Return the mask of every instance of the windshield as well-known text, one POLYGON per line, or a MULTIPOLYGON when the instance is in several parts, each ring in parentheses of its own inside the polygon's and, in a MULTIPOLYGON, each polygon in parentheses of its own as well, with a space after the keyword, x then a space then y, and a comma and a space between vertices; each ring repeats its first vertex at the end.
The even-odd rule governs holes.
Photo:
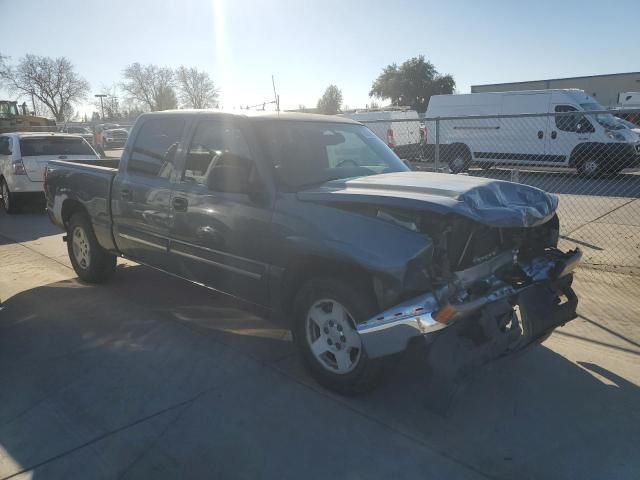
POLYGON ((409 170, 407 166, 370 130, 362 125, 318 122, 258 121, 255 126, 261 144, 266 146, 266 152, 275 172, 276 179, 283 188, 295 190, 333 180, 409 170))
MULTIPOLYGON (((608 113, 602 114, 594 114, 589 116, 594 117, 600 125, 609 130, 619 130, 627 128, 620 123, 618 118, 608 113)), ((585 111, 604 110, 606 109, 603 106, 597 103, 584 103, 580 105, 585 111)))
POLYGON ((84 155, 95 157, 96 154, 84 139, 80 137, 39 137, 34 138, 22 138, 20 141, 20 149, 23 156, 84 155))

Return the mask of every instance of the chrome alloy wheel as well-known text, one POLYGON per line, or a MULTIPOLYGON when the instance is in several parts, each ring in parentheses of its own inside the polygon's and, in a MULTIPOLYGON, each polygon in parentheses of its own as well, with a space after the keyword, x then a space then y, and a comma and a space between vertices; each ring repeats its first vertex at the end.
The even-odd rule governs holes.
POLYGON ((354 370, 358 363, 362 354, 362 343, 360 337, 355 328, 355 322, 352 316, 342 304, 332 299, 323 299, 314 303, 309 310, 306 317, 306 338, 312 353, 318 362, 326 369, 333 373, 346 374, 354 370))
POLYGON ((90 246, 86 232, 82 227, 76 226, 72 235, 72 247, 74 256, 76 261, 81 268, 86 270, 90 264, 90 246))

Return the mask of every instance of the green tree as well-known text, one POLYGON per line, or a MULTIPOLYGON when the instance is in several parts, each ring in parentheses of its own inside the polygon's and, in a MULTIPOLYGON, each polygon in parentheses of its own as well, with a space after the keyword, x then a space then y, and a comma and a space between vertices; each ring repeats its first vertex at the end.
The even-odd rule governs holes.
POLYGON ((395 63, 387 66, 373 83, 369 96, 381 99, 390 99, 393 105, 402 106, 408 106, 419 112, 424 112, 432 95, 453 93, 455 86, 455 81, 451 75, 443 75, 439 73, 431 62, 425 60, 423 54, 406 61, 399 66, 395 63))
POLYGON ((321 98, 318 100, 317 107, 318 111, 323 114, 330 115, 334 115, 340 112, 340 108, 342 104, 343 99, 341 90, 335 85, 330 85, 325 91, 321 98))

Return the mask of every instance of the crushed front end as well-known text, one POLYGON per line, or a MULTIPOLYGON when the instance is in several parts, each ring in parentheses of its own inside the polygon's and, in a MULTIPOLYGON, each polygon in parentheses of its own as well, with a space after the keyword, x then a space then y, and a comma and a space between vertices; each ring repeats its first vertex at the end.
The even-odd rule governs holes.
POLYGON ((503 228, 488 226, 459 217, 452 217, 444 219, 417 218, 416 222, 422 234, 428 234, 435 246, 431 256, 421 267, 427 287, 420 293, 409 298, 361 323, 357 327, 368 356, 374 358, 401 352, 418 336, 433 342, 443 334, 439 331, 454 326, 475 329, 483 342, 490 344, 497 354, 522 348, 528 344, 546 337, 551 331, 576 317, 577 297, 572 289, 573 271, 580 261, 582 255, 579 249, 563 252, 556 248, 559 231, 558 217, 554 216, 546 222, 535 227, 503 228))

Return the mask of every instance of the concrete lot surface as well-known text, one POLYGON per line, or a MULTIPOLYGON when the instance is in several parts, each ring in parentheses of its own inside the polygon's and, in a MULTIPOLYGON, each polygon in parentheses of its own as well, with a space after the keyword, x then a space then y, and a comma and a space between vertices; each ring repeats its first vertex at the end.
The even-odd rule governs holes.
POLYGON ((372 394, 347 400, 321 389, 304 373, 295 357, 289 335, 227 298, 131 262, 121 261, 113 281, 99 287, 79 283, 70 267, 61 235, 43 213, 33 212, 12 216, 0 215, 0 295, 5 307, 0 313, 0 479, 141 478, 412 479, 416 478, 461 479, 640 479, 638 444, 640 437, 640 303, 632 277, 608 274, 606 283, 591 273, 578 272, 577 289, 581 296, 580 317, 552 335, 543 345, 486 365, 462 379, 450 380, 430 371, 418 349, 403 357, 392 380, 372 394))

